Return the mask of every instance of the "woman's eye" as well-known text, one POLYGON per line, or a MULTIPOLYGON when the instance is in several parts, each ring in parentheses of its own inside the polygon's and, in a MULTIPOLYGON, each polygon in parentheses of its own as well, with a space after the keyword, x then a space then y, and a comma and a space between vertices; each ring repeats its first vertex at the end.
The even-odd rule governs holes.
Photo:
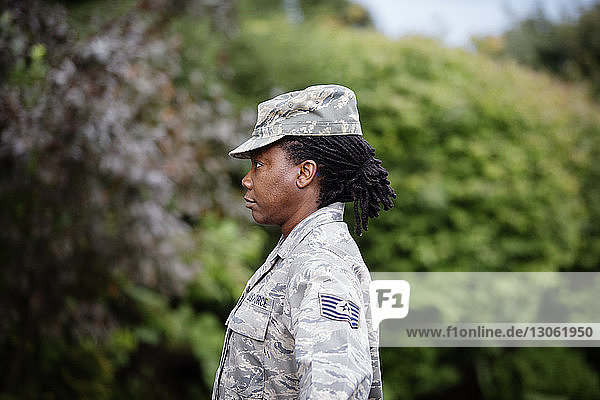
POLYGON ((254 161, 254 164, 255 168, 258 168, 263 165, 260 161, 254 161))

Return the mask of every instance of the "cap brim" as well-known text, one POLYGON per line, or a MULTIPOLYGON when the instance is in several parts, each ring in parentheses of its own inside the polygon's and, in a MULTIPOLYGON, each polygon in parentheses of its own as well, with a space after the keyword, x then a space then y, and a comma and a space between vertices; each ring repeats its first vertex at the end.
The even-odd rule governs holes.
POLYGON ((286 135, 276 135, 278 136, 264 137, 252 137, 243 143, 239 146, 228 153, 232 157, 236 158, 245 159, 250 158, 250 154, 255 150, 262 148, 275 142, 284 137, 286 135))

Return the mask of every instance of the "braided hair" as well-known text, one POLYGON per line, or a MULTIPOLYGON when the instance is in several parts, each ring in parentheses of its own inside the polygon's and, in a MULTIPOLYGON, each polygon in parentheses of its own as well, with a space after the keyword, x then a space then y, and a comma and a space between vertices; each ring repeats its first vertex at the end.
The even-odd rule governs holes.
POLYGON ((319 206, 323 207, 336 202, 354 202, 355 231, 359 236, 368 229, 368 219, 378 217, 382 203, 384 210, 388 210, 394 206, 393 200, 396 196, 387 178, 388 172, 381 165, 381 161, 375 158, 375 150, 362 136, 354 135, 341 135, 339 136, 288 136, 281 139, 280 144, 286 152, 289 159, 296 164, 309 159, 317 162, 317 175, 320 185, 319 206))

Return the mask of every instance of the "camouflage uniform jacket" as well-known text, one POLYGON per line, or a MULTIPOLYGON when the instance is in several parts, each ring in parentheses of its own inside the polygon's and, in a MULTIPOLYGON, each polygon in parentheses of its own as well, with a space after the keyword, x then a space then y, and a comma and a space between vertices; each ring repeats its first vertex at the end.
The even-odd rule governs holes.
POLYGON ((249 281, 240 299, 228 318, 224 347, 213 390, 213 399, 382 399, 378 346, 378 333, 372 326, 368 292, 370 275, 343 219, 344 203, 336 203, 320 209, 301 221, 286 238, 282 238, 263 264, 249 281))

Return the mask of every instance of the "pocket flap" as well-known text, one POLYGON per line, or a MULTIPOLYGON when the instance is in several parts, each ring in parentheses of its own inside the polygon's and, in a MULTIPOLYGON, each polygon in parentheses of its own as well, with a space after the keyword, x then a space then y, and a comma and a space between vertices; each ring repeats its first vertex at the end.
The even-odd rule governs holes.
POLYGON ((249 298, 245 299, 239 307, 230 317, 227 322, 228 328, 237 333, 259 341, 264 341, 268 324, 270 319, 273 303, 272 299, 266 298, 258 305, 250 300, 253 298, 250 294, 249 298))

